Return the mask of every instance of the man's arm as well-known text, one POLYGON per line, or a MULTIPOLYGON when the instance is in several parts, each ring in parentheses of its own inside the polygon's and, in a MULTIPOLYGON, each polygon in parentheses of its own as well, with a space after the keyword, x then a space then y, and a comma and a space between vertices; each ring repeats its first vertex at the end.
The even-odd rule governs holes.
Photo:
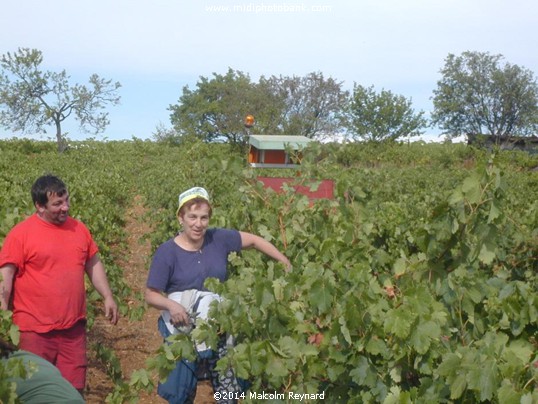
POLYGON ((0 309, 4 310, 8 310, 13 286, 13 281, 15 274, 17 270, 16 266, 12 264, 6 264, 0 268, 0 309))
POLYGON ((95 288, 104 299, 105 313, 106 317, 109 318, 112 324, 116 324, 118 320, 118 308, 116 303, 114 300, 107 278, 103 263, 100 259, 98 254, 95 254, 91 259, 87 261, 85 270, 91 282, 95 288))

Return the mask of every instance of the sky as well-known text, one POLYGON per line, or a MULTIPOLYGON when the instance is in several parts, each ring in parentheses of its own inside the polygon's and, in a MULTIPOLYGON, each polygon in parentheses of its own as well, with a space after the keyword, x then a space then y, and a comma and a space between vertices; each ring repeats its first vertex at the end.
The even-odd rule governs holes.
MULTIPOLYGON (((314 71, 343 83, 343 89, 352 90, 354 84, 373 86, 376 91, 387 90, 410 99, 415 111, 424 111, 427 118, 434 107, 431 98, 448 54, 458 55, 468 50, 503 55, 506 62, 524 67, 538 75, 538 1, 531 0, 244 0, 19 0, 4 2, 0 16, 0 54, 13 53, 19 48, 33 48, 43 52, 42 70, 59 72, 65 70, 73 83, 85 84, 92 74, 120 83, 121 105, 107 107, 111 123, 97 139, 150 139, 159 127, 170 128, 170 105, 177 104, 185 86, 193 90, 201 77, 211 78, 214 74, 225 74, 229 68, 248 74, 254 82, 261 76, 304 76, 314 71)), ((64 129, 70 139, 79 140, 89 136, 79 130, 76 120, 65 121, 64 129)), ((0 127, 0 140, 23 135, 0 127)), ((439 131, 434 128, 426 131, 425 140, 439 140, 439 131)), ((43 140, 54 138, 54 128, 50 127, 46 135, 23 136, 43 140)))

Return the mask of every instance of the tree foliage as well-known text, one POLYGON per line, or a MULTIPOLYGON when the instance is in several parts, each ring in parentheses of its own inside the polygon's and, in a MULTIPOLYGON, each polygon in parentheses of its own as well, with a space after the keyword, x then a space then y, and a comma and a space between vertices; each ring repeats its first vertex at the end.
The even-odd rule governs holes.
POLYGON ((502 137, 516 135, 525 136, 535 133, 538 128, 538 86, 532 72, 522 67, 508 63, 502 64, 503 56, 480 52, 467 51, 458 56, 449 54, 441 71, 442 77, 438 82, 433 98, 434 110, 432 117, 432 122, 439 125, 443 132, 452 137, 470 134, 487 134, 495 136, 498 140, 502 137))
MULTIPOLYGON (((256 119, 255 132, 261 134, 282 134, 301 135, 309 137, 320 137, 333 134, 340 129, 338 115, 345 104, 348 94, 341 89, 342 84, 331 78, 325 79, 321 73, 312 73, 304 77, 261 77, 257 83, 252 81, 249 76, 239 71, 230 69, 223 75, 214 73, 212 78, 201 77, 194 90, 184 87, 178 104, 170 106, 172 126, 180 137, 192 136, 207 141, 225 140, 233 144, 245 144, 248 133, 244 125, 245 115, 252 114, 256 119)), ((158 140, 163 134, 162 129, 157 135, 158 140)), ((170 139, 170 133, 165 133, 166 139, 170 139)))
POLYGON ((347 126, 348 132, 352 138, 372 141, 395 140, 404 137, 418 136, 427 124, 422 111, 417 113, 413 110, 411 101, 400 95, 394 94, 386 89, 377 94, 373 87, 366 87, 355 84, 346 113, 347 126))
POLYGON ((342 89, 342 83, 330 77, 326 79, 321 72, 313 72, 303 77, 295 76, 290 77, 280 76, 272 76, 267 79, 261 77, 260 82, 266 84, 272 93, 282 100, 283 108, 280 115, 279 129, 281 133, 293 135, 300 135, 312 138, 320 138, 329 137, 340 131, 341 127, 340 115, 347 101, 348 93, 342 89))
POLYGON ((63 70, 59 73, 42 70, 43 55, 40 50, 25 48, 19 48, 17 52, 3 54, 0 60, 1 71, 0 76, 0 107, 0 124, 6 128, 25 133, 36 132, 46 133, 45 127, 51 125, 55 127, 58 149, 61 153, 66 147, 65 136, 62 130, 62 122, 72 115, 79 121, 81 130, 87 133, 99 134, 109 124, 108 113, 102 111, 107 104, 117 105, 120 99, 117 91, 121 86, 119 82, 114 83, 110 80, 106 80, 94 74, 89 77, 89 86, 77 84, 70 86, 68 74, 63 70))
POLYGON ((224 75, 214 73, 211 79, 202 76, 196 85, 196 89, 192 90, 186 85, 177 105, 170 105, 171 117, 171 122, 175 131, 181 136, 192 136, 209 142, 223 140, 233 144, 240 145, 246 143, 247 132, 244 125, 244 119, 247 114, 252 114, 256 116, 258 127, 264 128, 271 127, 276 119, 278 102, 264 87, 252 82, 248 75, 230 68, 224 75))

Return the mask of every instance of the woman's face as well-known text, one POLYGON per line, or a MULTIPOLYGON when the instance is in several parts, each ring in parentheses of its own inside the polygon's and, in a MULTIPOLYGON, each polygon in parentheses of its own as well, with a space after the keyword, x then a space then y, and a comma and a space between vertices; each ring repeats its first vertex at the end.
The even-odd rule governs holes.
POLYGON ((210 217, 210 212, 209 205, 205 203, 199 203, 189 207, 180 215, 179 220, 180 223, 183 227, 183 231, 186 237, 193 243, 199 242, 204 239, 205 232, 208 226, 210 217))

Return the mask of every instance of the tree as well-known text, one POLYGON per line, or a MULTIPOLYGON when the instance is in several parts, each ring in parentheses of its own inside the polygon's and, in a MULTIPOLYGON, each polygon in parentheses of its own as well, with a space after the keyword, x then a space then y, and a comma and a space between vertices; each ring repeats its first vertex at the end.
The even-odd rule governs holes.
POLYGON ((66 149, 66 140, 62 130, 62 122, 72 115, 80 122, 80 127, 83 132, 97 134, 103 131, 109 123, 108 113, 100 111, 108 104, 117 105, 120 99, 117 92, 121 85, 102 78, 95 74, 91 75, 89 79, 89 86, 77 84, 69 85, 69 77, 64 70, 58 73, 42 70, 40 66, 43 60, 42 53, 37 49, 19 48, 17 52, 4 54, 0 60, 1 71, 0 77, 0 124, 6 128, 25 133, 32 131, 46 133, 45 127, 52 124, 56 130, 56 137, 59 153, 66 149))
POLYGON ((285 134, 305 136, 311 138, 318 138, 329 137, 340 131, 341 127, 340 113, 344 107, 349 93, 342 89, 342 83, 332 78, 325 79, 321 72, 312 72, 304 77, 292 76, 293 77, 273 76, 267 79, 261 77, 260 82, 267 86, 283 103, 283 107, 278 124, 279 131, 285 134))
POLYGON ((163 123, 159 123, 156 127, 155 132, 152 133, 152 137, 154 141, 161 143, 166 143, 170 145, 180 145, 182 138, 173 128, 166 127, 163 123))
POLYGON ((503 55, 467 51, 458 56, 449 54, 441 71, 442 77, 438 82, 433 98, 434 110, 432 114, 432 123, 436 124, 450 137, 475 134, 488 134, 494 136, 498 142, 501 137, 509 137, 515 135, 526 136, 536 132, 538 125, 538 87, 532 72, 527 69, 507 63, 502 66, 503 55))
POLYGON ((394 94, 390 91, 386 90, 376 93, 373 86, 368 87, 355 84, 346 112, 347 129, 352 138, 372 141, 395 140, 404 137, 418 136, 422 133, 421 129, 427 126, 423 110, 417 113, 413 110, 411 101, 400 95, 394 94))
POLYGON ((246 144, 247 134, 244 124, 244 119, 249 113, 257 119, 252 132, 271 135, 281 134, 302 135, 309 137, 320 137, 336 133, 340 128, 339 115, 349 95, 341 89, 342 84, 332 79, 325 79, 321 73, 312 73, 304 77, 261 77, 258 83, 252 82, 249 76, 241 72, 230 69, 225 75, 214 74, 211 79, 201 77, 194 91, 185 86, 178 105, 171 105, 171 123, 179 136, 193 136, 209 142, 222 139, 235 144, 246 144))
POLYGON ((230 68, 226 74, 222 75, 214 73, 212 78, 200 77, 194 91, 185 86, 178 105, 170 105, 171 116, 171 124, 179 136, 193 136, 208 142, 223 140, 235 145, 242 145, 246 144, 248 134, 244 125, 244 119, 249 113, 256 117, 257 130, 269 131, 275 121, 280 109, 278 100, 264 86, 253 83, 248 75, 230 68))

